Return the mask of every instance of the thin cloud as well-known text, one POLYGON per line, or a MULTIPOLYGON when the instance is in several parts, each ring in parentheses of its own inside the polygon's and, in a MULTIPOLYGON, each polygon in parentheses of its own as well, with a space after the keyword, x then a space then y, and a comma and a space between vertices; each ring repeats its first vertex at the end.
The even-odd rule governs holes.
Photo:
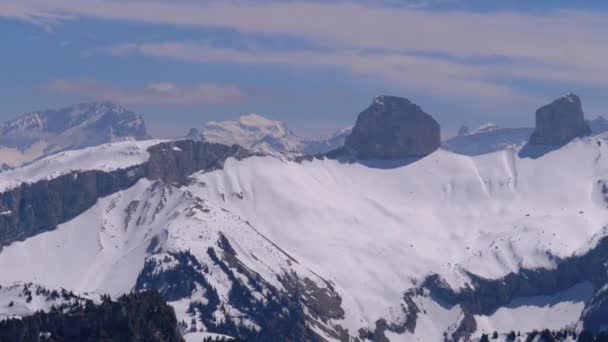
POLYGON ((43 86, 44 90, 65 95, 72 95, 99 100, 110 100, 125 104, 175 104, 179 105, 190 104, 211 104, 231 102, 242 100, 246 95, 244 91, 238 87, 229 85, 201 84, 192 86, 186 85, 180 85, 170 82, 154 82, 139 88, 129 88, 87 79, 72 80, 68 79, 52 80, 43 86))
POLYGON ((251 34, 273 34, 307 39, 316 44, 365 49, 383 49, 395 51, 416 51, 444 53, 460 57, 483 56, 500 56, 568 65, 587 64, 605 66, 604 56, 608 54, 608 50, 603 33, 608 30, 608 14, 557 10, 544 15, 511 12, 479 13, 460 11, 443 11, 437 12, 406 7, 367 6, 361 3, 333 2, 320 3, 299 1, 289 2, 268 1, 259 3, 221 2, 183 2, 76 0, 5 0, 6 4, 0 5, 0 13, 5 12, 19 18, 32 18, 65 16, 84 17, 195 27, 220 27, 251 34))
POLYGON ((105 52, 116 55, 140 54, 148 57, 167 58, 196 63, 222 63, 252 65, 281 65, 293 67, 317 67, 340 68, 350 72, 386 81, 407 89, 422 91, 442 96, 477 97, 482 102, 499 103, 513 101, 532 101, 529 97, 510 88, 496 83, 485 78, 487 75, 474 66, 439 59, 395 53, 365 53, 353 50, 340 52, 294 51, 246 50, 219 48, 200 44, 176 42, 166 42, 162 43, 130 44, 117 45, 104 49, 105 52))
POLYGON ((274 64, 293 66, 319 66, 337 68, 393 82, 408 89, 413 88, 435 94, 453 96, 471 96, 497 102, 521 100, 524 96, 504 81, 509 79, 570 82, 587 86, 607 87, 608 61, 608 46, 603 33, 608 31, 608 13, 558 10, 551 11, 543 15, 518 12, 498 12, 434 11, 420 8, 373 5, 368 2, 329 1, 325 2, 290 1, 236 2, 219 1, 185 2, 84 0, 5 0, 0 6, 0 15, 32 20, 82 17, 176 26, 187 28, 216 27, 237 31, 254 41, 257 36, 271 35, 305 40, 310 43, 306 51, 279 51, 273 48, 262 49, 258 51, 217 48, 184 42, 165 42, 116 46, 111 49, 114 54, 131 53, 203 63, 274 64), (480 61, 499 60, 499 62, 485 63, 480 61))

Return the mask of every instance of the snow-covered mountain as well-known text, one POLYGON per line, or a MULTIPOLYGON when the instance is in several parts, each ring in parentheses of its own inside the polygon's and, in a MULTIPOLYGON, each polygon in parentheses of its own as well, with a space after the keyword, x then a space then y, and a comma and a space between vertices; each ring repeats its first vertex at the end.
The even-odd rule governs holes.
POLYGON ((518 145, 528 141, 535 128, 501 128, 492 122, 481 126, 475 129, 470 129, 464 125, 459 131, 458 135, 443 142, 443 147, 456 153, 474 156, 503 150, 509 147, 518 145))
POLYGON ((484 333, 571 328, 599 329, 607 307, 603 301, 608 280, 603 264, 608 260, 608 141, 595 137, 578 139, 533 159, 521 154, 521 145, 477 156, 467 156, 440 149, 418 160, 339 160, 323 157, 297 162, 273 156, 256 155, 222 145, 188 141, 164 142, 127 142, 90 148, 84 153, 71 152, 37 161, 25 168, 16 170, 1 181, 0 247, 0 284, 3 288, 27 281, 52 289, 66 288, 77 293, 107 293, 118 295, 136 289, 157 289, 171 303, 185 328, 242 337, 250 341, 281 340, 304 341, 436 341, 478 338, 484 333), (78 162, 85 155, 100 156, 89 162, 78 162), (12 179, 30 180, 17 187, 12 179))
POLYGON ((143 139, 147 137, 144 121, 140 115, 109 102, 93 102, 80 104, 66 108, 55 110, 47 110, 28 113, 0 125, 0 164, 7 168, 18 166, 44 156, 65 150, 82 148, 115 141, 143 139))
MULTIPOLYGON (((475 129, 470 129, 466 126, 462 126, 458 131, 457 135, 443 142, 443 147, 457 153, 467 155, 480 155, 498 151, 527 142, 534 131, 533 127, 509 128, 504 128, 500 127, 494 123, 486 123, 475 129)), ((588 121, 593 135, 599 135, 608 131, 608 120, 601 116, 588 121)))
POLYGON ((351 128, 342 129, 328 136, 315 139, 305 139, 298 136, 291 131, 284 122, 269 119, 257 114, 244 115, 233 121, 209 121, 202 129, 192 128, 185 138, 203 141, 215 142, 229 145, 236 144, 255 151, 273 154, 311 154, 324 153, 342 146, 345 138, 350 132, 351 128))

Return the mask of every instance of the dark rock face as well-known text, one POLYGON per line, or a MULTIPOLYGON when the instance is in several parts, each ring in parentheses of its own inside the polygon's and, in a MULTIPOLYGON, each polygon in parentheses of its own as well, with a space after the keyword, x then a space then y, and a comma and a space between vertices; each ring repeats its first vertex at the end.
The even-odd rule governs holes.
POLYGON ((440 126, 430 115, 426 113, 417 105, 404 98, 392 96, 380 96, 375 98, 373 102, 367 109, 360 113, 351 133, 345 140, 345 147, 356 153, 357 157, 363 159, 382 159, 426 156, 440 147, 440 126))
MULTIPOLYGON (((520 298, 539 296, 550 296, 586 283, 590 284, 587 295, 591 297, 586 303, 581 318, 584 329, 597 333, 605 325, 608 312, 608 302, 605 287, 608 283, 608 277, 606 271, 606 262, 608 258, 608 238, 602 238, 595 247, 585 254, 557 260, 557 266, 553 269, 524 269, 516 273, 511 273, 499 279, 487 279, 470 273, 471 285, 457 292, 448 287, 444 281, 436 275, 429 276, 420 287, 429 290, 432 297, 441 302, 451 306, 458 304, 467 312, 474 315, 490 315, 499 308, 509 304, 514 300, 520 298)), ((582 287, 578 289, 581 298, 586 296, 582 287)))
POLYGON ((188 140, 179 140, 158 144, 149 148, 150 158, 146 164, 146 178, 153 180, 159 179, 171 184, 180 183, 186 180, 188 176, 197 171, 219 169, 223 167, 223 162, 229 157, 234 157, 238 159, 242 159, 254 155, 243 147, 236 145, 229 146, 217 143, 213 143, 188 140))
POLYGON ((54 229, 57 225, 75 217, 94 205, 99 198, 130 187, 140 179, 162 180, 171 184, 182 184, 191 173, 203 170, 211 170, 223 167, 223 163, 228 157, 244 158, 252 154, 238 145, 228 146, 220 144, 182 140, 158 144, 149 148, 150 158, 146 163, 109 172, 95 170, 74 172, 59 177, 30 184, 24 182, 18 187, 0 193, 0 212, 10 212, 10 215, 0 215, 0 249, 11 242, 24 239, 45 231, 54 229))
POLYGON ((579 97, 573 94, 567 94, 540 108, 536 112, 536 128, 530 139, 530 144, 535 145, 563 145, 576 138, 591 135, 591 130, 584 118, 584 114, 581 101, 579 97))

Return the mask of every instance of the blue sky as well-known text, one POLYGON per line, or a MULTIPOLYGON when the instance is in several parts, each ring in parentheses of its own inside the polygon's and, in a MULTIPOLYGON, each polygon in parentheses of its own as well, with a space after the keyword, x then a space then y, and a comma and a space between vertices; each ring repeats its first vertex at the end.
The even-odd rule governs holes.
POLYGON ((492 121, 502 126, 531 126, 536 108, 563 93, 574 92, 582 97, 588 117, 607 113, 608 96, 608 1, 517 0, 355 1, 248 1, 44 0, 3 0, 0 4, 0 101, 1 121, 29 111, 57 107, 85 101, 110 99, 143 114, 153 134, 175 137, 210 120, 230 119, 252 112, 287 122, 294 131, 309 137, 350 125, 376 94, 391 94, 407 97, 438 119, 448 136, 462 124, 473 126, 492 121))

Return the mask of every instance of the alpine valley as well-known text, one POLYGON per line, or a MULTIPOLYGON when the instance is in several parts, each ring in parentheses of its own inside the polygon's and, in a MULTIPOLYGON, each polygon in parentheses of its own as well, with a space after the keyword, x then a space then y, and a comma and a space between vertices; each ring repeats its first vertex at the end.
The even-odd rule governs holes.
POLYGON ((85 104, 63 110, 32 113, 0 126, 6 170, 0 173, 0 341, 111 340, 104 326, 123 333, 116 341, 197 341, 220 340, 274 341, 473 341, 493 339, 500 341, 575 341, 582 336, 592 338, 608 327, 608 142, 602 135, 603 120, 586 121, 580 98, 570 93, 538 109, 534 128, 507 129, 487 125, 477 130, 462 130, 457 137, 441 142, 440 125, 420 107, 404 98, 378 95, 358 116, 353 126, 321 140, 300 139, 283 124, 253 114, 235 121, 213 122, 179 140, 150 140, 140 116, 111 103, 85 104))

